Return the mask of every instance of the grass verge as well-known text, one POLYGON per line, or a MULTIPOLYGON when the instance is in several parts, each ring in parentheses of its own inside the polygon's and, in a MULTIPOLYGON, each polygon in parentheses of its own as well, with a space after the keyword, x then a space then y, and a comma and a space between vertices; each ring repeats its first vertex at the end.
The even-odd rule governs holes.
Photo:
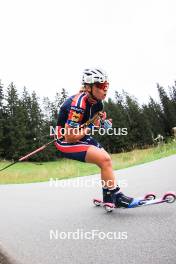
MULTIPOLYGON (((58 161, 50 162, 35 163, 29 162, 24 162, 18 163, 4 171, 0 172, 0 184, 6 184, 27 183, 47 181, 51 178, 58 179, 62 179, 83 176, 87 175, 96 174, 100 172, 99 168, 96 165, 88 164, 72 160, 64 159, 59 159, 58 161)), ((113 169, 116 170, 125 168, 136 165, 141 164, 155 160, 172 155, 176 154, 176 142, 172 142, 155 147, 141 150, 137 149, 130 152, 126 152, 117 154, 113 154, 111 155, 113 162, 113 169)), ((9 164, 9 162, 5 161, 0 161, 0 169, 9 164)))

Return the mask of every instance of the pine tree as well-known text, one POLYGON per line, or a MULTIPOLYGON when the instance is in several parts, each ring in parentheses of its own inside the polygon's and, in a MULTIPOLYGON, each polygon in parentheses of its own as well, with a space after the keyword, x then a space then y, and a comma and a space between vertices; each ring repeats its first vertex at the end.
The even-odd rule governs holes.
POLYGON ((149 125, 147 120, 143 114, 141 109, 136 98, 130 96, 126 93, 125 95, 126 99, 126 110, 128 117, 129 126, 129 130, 128 139, 130 143, 132 148, 139 146, 140 147, 145 146, 145 144, 151 144, 152 140, 152 136, 149 130, 148 129, 149 125))
POLYGON ((52 103, 48 97, 44 97, 43 100, 43 115, 45 120, 49 122, 52 121, 52 103))
MULTIPOLYGON (((176 80, 174 84, 170 89, 170 95, 172 106, 174 113, 175 117, 176 115, 176 80)), ((176 127, 176 122, 174 126, 176 127)), ((174 121, 175 123, 175 118, 174 121)))
MULTIPOLYGON (((30 118, 29 125, 30 133, 30 137, 28 141, 29 144, 30 142, 31 151, 41 146, 47 142, 50 138, 49 135, 50 129, 49 124, 50 126, 50 121, 45 120, 44 115, 42 112, 39 102, 39 98, 37 96, 35 92, 33 92, 31 96, 31 101, 30 118)), ((30 158, 30 160, 35 161, 47 161, 56 159, 56 150, 54 146, 52 145, 43 151, 34 156, 30 158)))
POLYGON ((143 113, 145 117, 148 121, 148 128, 151 134, 153 139, 155 138, 160 134, 165 137, 165 130, 163 116, 162 110, 160 104, 154 101, 155 100, 151 97, 150 96, 148 105, 143 105, 143 113))
POLYGON ((167 94, 163 87, 162 87, 158 84, 157 83, 157 87, 160 99, 163 112, 163 116, 165 127, 165 133, 169 136, 171 135, 171 131, 172 127, 174 127, 176 123, 176 119, 175 108, 172 102, 172 101, 167 94))
MULTIPOLYGON (((50 120, 47 120, 45 113, 46 108, 44 107, 49 107, 45 105, 44 104, 43 110, 44 108, 44 112, 42 112, 42 110, 40 106, 39 99, 34 91, 31 96, 29 94, 26 88, 24 88, 22 98, 23 106, 23 110, 25 114, 25 118, 26 134, 25 132, 26 138, 26 143, 27 141, 25 153, 28 153, 43 145, 48 141, 50 140, 49 134, 50 130, 50 120)), ((44 161, 53 160, 56 158, 55 151, 55 147, 51 146, 49 147, 43 151, 35 155, 30 158, 30 161, 44 161)), ((48 118, 52 118, 50 117, 48 116, 48 118)), ((48 101, 49 103, 49 98, 48 101)))
MULTIPOLYGON (((33 91, 31 96, 29 97, 28 95, 26 98, 27 105, 26 105, 28 113, 27 137, 28 141, 27 139, 29 150, 30 151, 32 151, 40 146, 41 139, 42 133, 42 125, 41 127, 42 121, 42 115, 39 103, 39 99, 37 96, 35 91, 33 91)), ((39 160, 39 158, 40 154, 36 154, 38 155, 31 157, 30 160, 39 160)))
POLYGON ((60 95, 60 97, 58 101, 58 108, 62 107, 61 106, 65 101, 68 97, 68 93, 65 88, 62 88, 60 95))
POLYGON ((25 88, 24 86, 23 91, 20 101, 21 114, 23 114, 23 122, 24 130, 23 128, 24 138, 24 147, 25 148, 21 149, 21 154, 24 155, 29 152, 31 151, 31 132, 30 134, 31 126, 30 124, 31 120, 31 116, 30 118, 31 112, 31 97, 26 87, 25 88))
POLYGON ((51 104, 51 110, 52 108, 51 112, 52 110, 53 121, 56 125, 57 122, 58 114, 60 108, 63 103, 68 97, 68 93, 65 88, 62 88, 61 92, 59 94, 57 91, 53 104, 51 104))
POLYGON ((170 96, 172 101, 176 103, 176 82, 175 80, 174 84, 170 89, 170 96))
POLYGON ((109 111, 108 108, 112 109, 112 110, 109 116, 111 117, 113 122, 113 126, 115 133, 112 137, 111 144, 113 148, 113 153, 120 152, 126 149, 128 149, 128 144, 127 135, 125 135, 124 136, 123 131, 125 128, 128 134, 128 129, 127 114, 125 110, 125 103, 123 94, 121 94, 116 91, 115 94, 115 101, 113 105, 111 102, 110 106, 108 103, 107 110, 108 111, 109 111))
POLYGON ((7 104, 5 108, 5 112, 4 133, 4 141, 3 139, 4 147, 4 153, 6 158, 9 159, 18 159, 21 154, 21 148, 24 148, 24 133, 25 127, 23 123, 24 118, 23 113, 21 110, 21 105, 20 101, 18 97, 17 91, 15 86, 12 81, 12 83, 8 86, 7 91, 6 100, 7 104))
POLYGON ((0 158, 2 158, 3 154, 3 130, 4 120, 3 105, 3 101, 4 97, 3 92, 3 85, 0 79, 0 158))

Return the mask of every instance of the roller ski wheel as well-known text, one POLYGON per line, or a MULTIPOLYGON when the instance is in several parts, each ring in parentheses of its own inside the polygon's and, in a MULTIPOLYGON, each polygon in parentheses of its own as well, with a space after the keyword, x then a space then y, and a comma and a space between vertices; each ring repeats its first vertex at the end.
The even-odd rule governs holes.
POLYGON ((114 204, 110 203, 103 203, 103 201, 99 199, 93 199, 93 203, 96 207, 100 207, 100 206, 104 208, 106 211, 107 212, 112 212, 114 210, 115 206, 114 204))
POLYGON ((168 203, 174 203, 176 199, 176 194, 172 192, 169 192, 165 194, 164 195, 162 199, 166 201, 168 203))
POLYGON ((144 196, 144 200, 155 200, 156 198, 156 194, 154 193, 149 193, 144 196))
POLYGON ((93 199, 93 202, 96 207, 97 205, 97 207, 102 205, 102 201, 99 199, 93 199))
POLYGON ((115 207, 115 205, 111 203, 106 203, 102 206, 104 207, 105 211, 109 213, 113 211, 115 207))

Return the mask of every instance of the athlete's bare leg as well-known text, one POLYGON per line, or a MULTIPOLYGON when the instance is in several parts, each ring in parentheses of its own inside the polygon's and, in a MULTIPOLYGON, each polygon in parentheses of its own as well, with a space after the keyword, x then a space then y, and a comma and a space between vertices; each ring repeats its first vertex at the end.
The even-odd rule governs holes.
POLYGON ((104 187, 113 188, 117 186, 116 181, 112 166, 112 161, 110 156, 104 149, 100 149, 94 146, 91 146, 87 151, 85 161, 89 163, 92 163, 98 165, 101 169, 101 177, 103 184, 104 187))

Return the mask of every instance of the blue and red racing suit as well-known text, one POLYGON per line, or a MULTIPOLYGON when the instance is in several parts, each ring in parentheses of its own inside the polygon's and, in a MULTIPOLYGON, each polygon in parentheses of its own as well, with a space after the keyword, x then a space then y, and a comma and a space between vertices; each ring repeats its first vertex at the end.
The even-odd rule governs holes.
MULTIPOLYGON (((95 104, 91 105, 91 104, 88 100, 88 95, 85 93, 81 93, 74 95, 67 99, 62 105, 59 112, 57 125, 59 129, 58 134, 60 134, 61 129, 65 127, 66 123, 68 127, 75 128, 80 126, 86 122, 90 119, 98 112, 103 110, 103 106, 102 101, 99 101, 95 104)), ((99 148, 103 148, 102 147, 94 138, 89 135, 85 136, 75 143, 70 143, 66 142, 64 138, 60 138, 58 137, 57 141, 55 143, 56 148, 62 153, 62 156, 71 159, 78 160, 84 162, 85 162, 85 159, 86 153, 89 147, 93 145, 99 148)))

